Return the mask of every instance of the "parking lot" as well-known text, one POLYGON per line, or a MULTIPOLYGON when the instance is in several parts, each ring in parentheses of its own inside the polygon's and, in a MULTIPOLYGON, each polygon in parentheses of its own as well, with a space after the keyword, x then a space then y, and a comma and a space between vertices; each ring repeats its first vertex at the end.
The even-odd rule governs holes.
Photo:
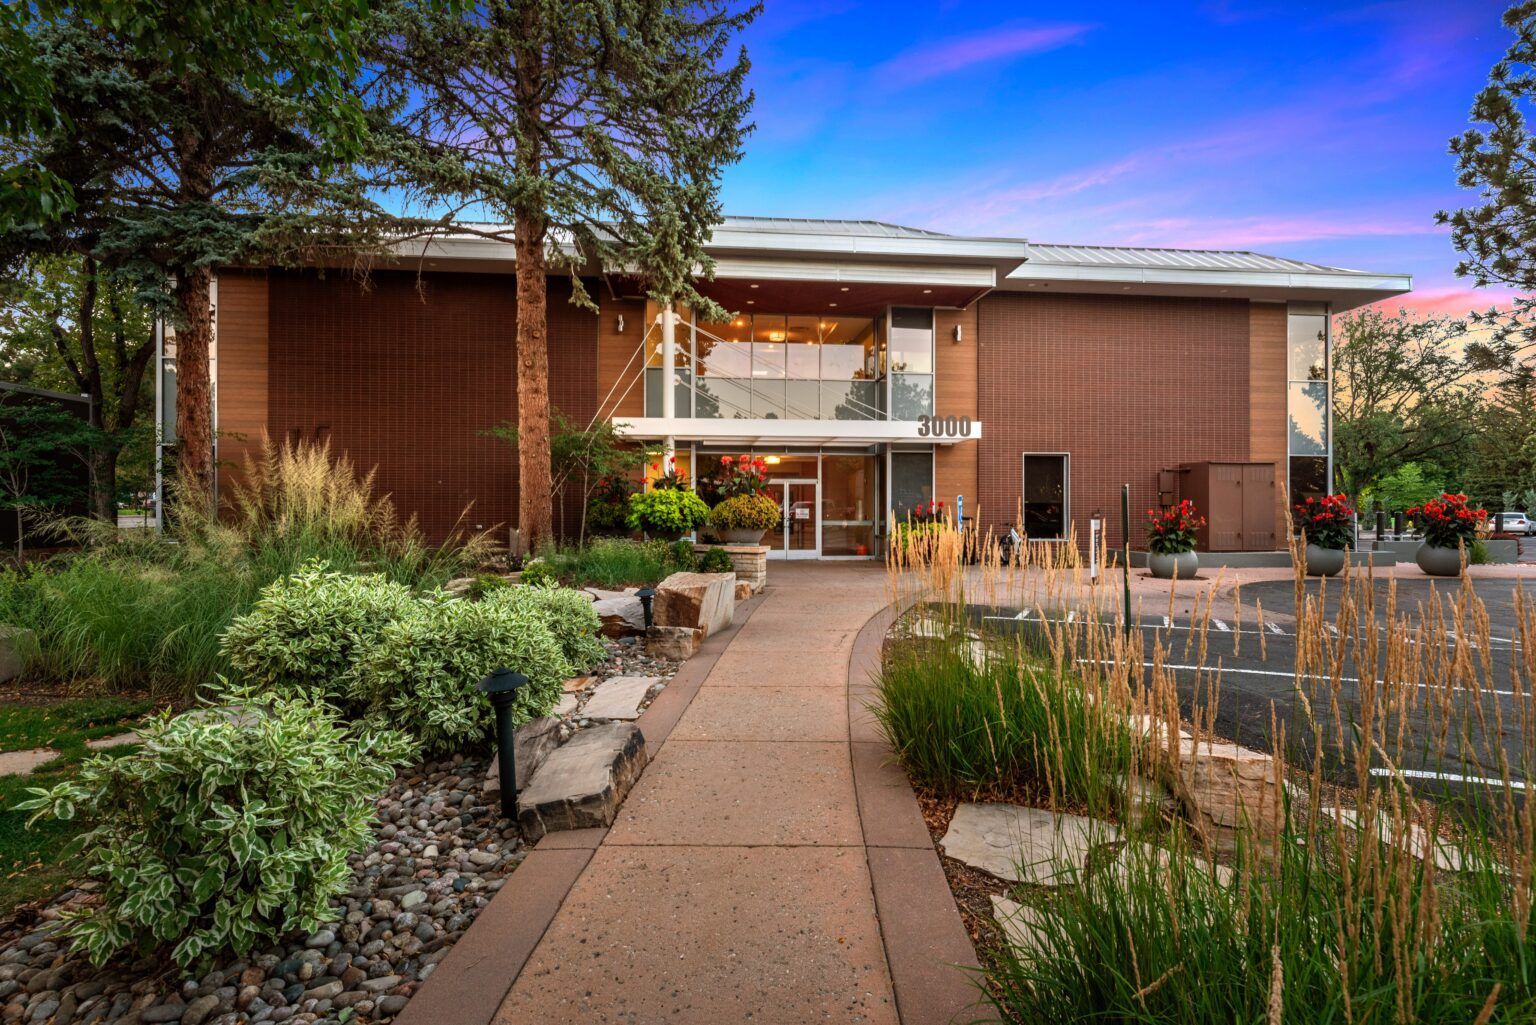
MULTIPOLYGON (((1191 615, 1188 602, 1175 603, 1175 614, 1148 614, 1144 604, 1139 625, 1145 667, 1150 674, 1157 645, 1162 645, 1162 664, 1173 672, 1188 715, 1199 688, 1203 700, 1214 675, 1221 683, 1215 732, 1253 748, 1273 749, 1273 723, 1285 723, 1287 753, 1293 761, 1310 758, 1309 730, 1297 683, 1312 696, 1313 715, 1327 716, 1327 703, 1316 696, 1328 693, 1329 681, 1313 673, 1297 677, 1296 595, 1294 581, 1275 579, 1246 583, 1238 601, 1212 601, 1211 612, 1191 615)), ((1496 737, 1515 766, 1536 764, 1536 751, 1524 751, 1519 710, 1536 711, 1536 702, 1516 694, 1529 684, 1531 662, 1519 632, 1516 593, 1523 587, 1527 604, 1536 596, 1536 582, 1507 578, 1474 580, 1473 588, 1488 617, 1487 652, 1474 637, 1451 637, 1448 650, 1461 643, 1478 668, 1483 694, 1450 695, 1458 710, 1453 718, 1468 728, 1460 744, 1488 765, 1496 737), (1521 667, 1517 683, 1510 670, 1521 667), (1500 727, 1493 702, 1504 719, 1500 727)), ((1389 581, 1374 581, 1375 599, 1371 620, 1359 609, 1354 625, 1338 620, 1340 585, 1308 580, 1305 593, 1322 599, 1330 643, 1347 643, 1349 655, 1337 682, 1341 711, 1347 725, 1358 719, 1363 637, 1373 628, 1384 639, 1389 581)), ((1401 767, 1414 786, 1437 791, 1458 786, 1457 778, 1481 772, 1430 754, 1439 747, 1436 730, 1422 708, 1406 716, 1401 767)), ((1409 578, 1396 580, 1397 618, 1419 624, 1438 596, 1444 616, 1459 594, 1460 582, 1409 578)), ((1041 620, 1081 616, 1081 609, 1039 607, 1026 610, 990 609, 981 614, 989 627, 1026 632, 1039 629, 1041 620)), ((1333 772, 1342 776, 1351 768, 1331 740, 1326 740, 1333 772)))

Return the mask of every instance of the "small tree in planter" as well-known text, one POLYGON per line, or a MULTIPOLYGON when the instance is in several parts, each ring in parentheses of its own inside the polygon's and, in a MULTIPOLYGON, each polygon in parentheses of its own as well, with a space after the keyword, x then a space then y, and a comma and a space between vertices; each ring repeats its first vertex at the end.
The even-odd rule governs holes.
POLYGON ((1196 531, 1206 523, 1205 517, 1199 516, 1193 502, 1185 498, 1176 506, 1159 512, 1155 509, 1148 509, 1148 567, 1154 577, 1165 579, 1192 579, 1198 571, 1198 558, 1195 552, 1196 531))
POLYGON ((1317 576, 1332 576, 1341 571, 1347 560, 1347 551, 1353 542, 1353 523, 1354 511, 1343 493, 1319 498, 1309 497, 1293 506, 1294 521, 1305 542, 1305 566, 1307 574, 1317 576))
POLYGON ((1422 532, 1423 541, 1416 553, 1416 561, 1427 575, 1442 576, 1459 576, 1462 568, 1462 548, 1466 547, 1469 554, 1478 532, 1487 520, 1486 510, 1469 508, 1466 494, 1447 493, 1409 509, 1407 514, 1422 532))

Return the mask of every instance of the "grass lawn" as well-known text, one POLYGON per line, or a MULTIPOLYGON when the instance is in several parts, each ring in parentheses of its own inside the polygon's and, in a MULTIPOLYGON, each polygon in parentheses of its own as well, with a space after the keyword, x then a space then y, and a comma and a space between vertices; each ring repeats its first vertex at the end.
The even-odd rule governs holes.
MULTIPOLYGON (((0 752, 49 746, 61 752, 60 756, 28 775, 0 775, 0 917, 9 915, 18 905, 50 895, 68 883, 69 871, 60 859, 64 848, 80 830, 79 823, 42 822, 33 831, 24 827, 29 814, 12 810, 15 804, 26 798, 28 787, 47 787, 67 779, 88 752, 84 741, 126 732, 150 706, 148 702, 111 697, 70 699, 48 704, 0 704, 0 752)), ((132 746, 111 749, 118 753, 132 750, 132 746)))

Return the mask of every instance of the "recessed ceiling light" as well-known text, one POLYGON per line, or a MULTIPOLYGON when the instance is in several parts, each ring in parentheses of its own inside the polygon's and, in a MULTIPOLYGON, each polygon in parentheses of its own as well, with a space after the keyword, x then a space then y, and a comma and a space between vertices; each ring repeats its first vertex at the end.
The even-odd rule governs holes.
POLYGON ((753 289, 756 289, 760 287, 759 284, 754 283, 749 285, 749 287, 753 289))
POLYGON ((747 304, 752 305, 750 304, 755 304, 755 300, 747 300, 747 304))
POLYGON ((848 292, 850 287, 846 286, 841 286, 840 291, 844 292, 848 292))
POLYGON ((833 303, 829 303, 829 307, 837 307, 838 304, 835 302, 831 302, 833 303))
POLYGON ((929 288, 927 289, 923 289, 923 294, 931 294, 933 289, 929 288))

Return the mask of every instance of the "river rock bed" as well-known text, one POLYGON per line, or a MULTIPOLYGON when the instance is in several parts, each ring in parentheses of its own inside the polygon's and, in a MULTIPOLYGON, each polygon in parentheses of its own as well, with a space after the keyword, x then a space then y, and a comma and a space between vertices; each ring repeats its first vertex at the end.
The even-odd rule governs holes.
POLYGON ((312 935, 291 935, 281 944, 188 977, 159 961, 129 963, 122 958, 98 970, 58 935, 63 911, 95 902, 91 884, 63 892, 34 916, 30 925, 0 934, 0 1023, 83 1025, 178 1023, 185 1025, 233 1025, 250 1022, 349 1023, 386 1022, 398 1014, 526 853, 515 829, 484 796, 485 762, 456 757, 403 772, 380 798, 372 845, 348 859, 354 873, 349 889, 335 901, 337 916, 312 935))

